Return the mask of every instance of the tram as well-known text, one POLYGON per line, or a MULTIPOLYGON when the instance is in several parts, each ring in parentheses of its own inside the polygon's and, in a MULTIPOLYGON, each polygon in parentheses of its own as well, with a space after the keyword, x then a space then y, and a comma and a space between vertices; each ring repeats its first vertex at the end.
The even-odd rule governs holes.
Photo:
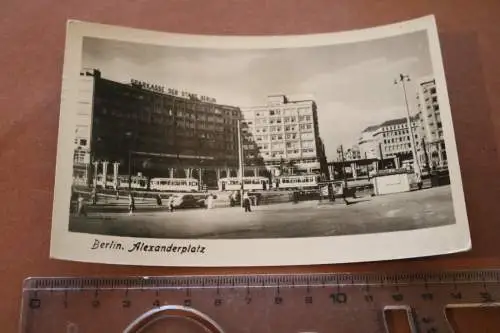
MULTIPOLYGON (((244 189, 247 190, 268 190, 270 187, 269 179, 265 177, 243 177, 244 189)), ((236 177, 227 177, 219 179, 218 183, 218 187, 219 191, 235 191, 241 189, 241 183, 240 178, 236 177)))
MULTIPOLYGON (((149 182, 147 177, 134 175, 135 176, 131 176, 131 189, 140 190, 147 190, 149 182)), ((129 187, 129 177, 127 176, 118 176, 118 188, 121 189, 128 189, 129 187)))
POLYGON ((289 175, 287 176, 283 176, 277 177, 277 190, 296 190, 317 189, 320 181, 320 175, 289 175))
POLYGON ((194 192, 198 191, 199 187, 199 181, 193 178, 152 178, 150 181, 150 189, 154 191, 184 192, 194 192))

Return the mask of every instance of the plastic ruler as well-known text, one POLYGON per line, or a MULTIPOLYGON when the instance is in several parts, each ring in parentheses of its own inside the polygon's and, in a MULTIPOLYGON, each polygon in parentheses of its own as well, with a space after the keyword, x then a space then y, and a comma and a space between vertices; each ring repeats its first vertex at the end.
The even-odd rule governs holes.
POLYGON ((478 306, 496 306, 500 296, 500 270, 465 271, 385 274, 373 273, 292 274, 274 275, 218 275, 104 278, 90 277, 58 277, 30 278, 24 281, 21 320, 21 333, 60 332, 76 333, 189 332, 275 333, 306 332, 380 333, 387 331, 385 317, 388 310, 397 308, 406 310, 413 332, 434 333, 452 332, 444 311, 449 307, 478 306))

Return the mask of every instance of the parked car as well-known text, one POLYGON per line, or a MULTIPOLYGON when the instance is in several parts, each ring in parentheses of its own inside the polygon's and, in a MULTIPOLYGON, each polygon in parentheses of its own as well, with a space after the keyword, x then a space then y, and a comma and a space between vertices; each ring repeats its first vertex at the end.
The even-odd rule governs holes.
POLYGON ((190 194, 183 194, 179 195, 174 195, 172 199, 172 203, 173 207, 177 209, 182 208, 200 208, 205 206, 205 198, 200 198, 190 194))

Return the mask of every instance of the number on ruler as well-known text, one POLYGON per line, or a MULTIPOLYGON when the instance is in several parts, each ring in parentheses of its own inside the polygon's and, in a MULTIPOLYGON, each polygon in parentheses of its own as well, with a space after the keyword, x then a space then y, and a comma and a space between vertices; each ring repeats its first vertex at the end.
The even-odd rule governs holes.
POLYGON ((347 295, 344 293, 340 293, 341 292, 337 293, 332 293, 330 296, 331 300, 332 298, 333 303, 341 303, 339 304, 347 303, 347 295))

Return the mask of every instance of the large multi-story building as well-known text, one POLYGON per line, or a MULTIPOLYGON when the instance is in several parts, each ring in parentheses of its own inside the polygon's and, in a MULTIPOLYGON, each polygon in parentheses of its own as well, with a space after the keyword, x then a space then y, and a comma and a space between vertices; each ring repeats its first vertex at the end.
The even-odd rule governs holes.
POLYGON ((425 166, 430 168, 443 167, 447 167, 447 157, 439 106, 435 80, 432 78, 423 78, 418 82, 417 91, 417 97, 418 117, 420 121, 419 134, 420 132, 421 142, 418 152, 420 162, 425 166))
POLYGON ((407 118, 403 118, 391 119, 379 125, 378 129, 374 133, 374 138, 379 144, 379 149, 383 159, 393 158, 397 157, 398 163, 405 164, 411 164, 413 159, 412 146, 414 141, 418 150, 420 139, 418 130, 419 126, 418 118, 414 117, 411 118, 411 123, 412 129, 408 128, 407 118), (411 135, 415 136, 413 141, 411 135))
MULTIPOLYGON (((312 100, 291 101, 283 95, 268 96, 266 105, 242 108, 242 112, 244 120, 242 124, 244 131, 250 136, 251 140, 246 139, 243 147, 245 151, 245 158, 256 159, 262 161, 265 170, 275 176, 288 172, 327 174, 326 158, 324 145, 320 137, 319 132, 317 109, 316 103, 312 100)), ((245 165, 249 164, 246 159, 245 165)))
POLYGON ((238 141, 237 126, 242 114, 238 107, 219 104, 213 99, 162 87, 134 80, 129 83, 121 83, 103 78, 98 70, 82 70, 80 77, 78 96, 77 121, 75 134, 74 177, 76 181, 90 183, 93 174, 97 174, 95 168, 90 174, 90 169, 98 166, 93 162, 104 161, 102 173, 107 174, 106 170, 108 163, 117 165, 118 173, 123 175, 140 173, 148 177, 193 177, 211 186, 215 185, 219 177, 236 176, 238 168, 238 141))

